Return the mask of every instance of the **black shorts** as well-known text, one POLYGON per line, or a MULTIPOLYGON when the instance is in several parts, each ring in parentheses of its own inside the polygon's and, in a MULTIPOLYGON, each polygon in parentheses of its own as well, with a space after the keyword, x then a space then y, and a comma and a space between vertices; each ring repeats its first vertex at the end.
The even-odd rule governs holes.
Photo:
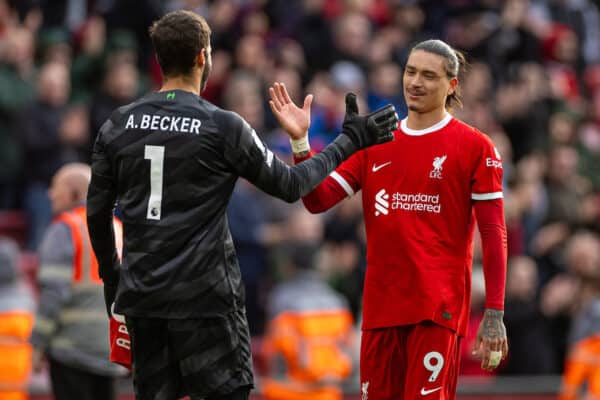
POLYGON ((193 399, 200 398, 217 398, 234 392, 240 388, 249 388, 253 386, 252 361, 248 325, 244 310, 238 310, 227 315, 202 319, 167 319, 127 317, 126 323, 131 339, 134 388, 137 400, 174 400, 187 395, 193 399))

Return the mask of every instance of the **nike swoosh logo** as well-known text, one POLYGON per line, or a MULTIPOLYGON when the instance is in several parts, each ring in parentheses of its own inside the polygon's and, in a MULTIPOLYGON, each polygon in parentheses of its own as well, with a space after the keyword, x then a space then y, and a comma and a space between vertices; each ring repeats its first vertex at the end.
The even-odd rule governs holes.
POLYGON ((420 393, 421 393, 422 396, 425 396, 435 392, 442 389, 441 385, 440 387, 435 388, 426 390, 425 388, 422 388, 420 393))
POLYGON ((376 172, 382 168, 392 163, 391 162, 391 161, 378 165, 374 164, 373 163, 372 172, 376 172))

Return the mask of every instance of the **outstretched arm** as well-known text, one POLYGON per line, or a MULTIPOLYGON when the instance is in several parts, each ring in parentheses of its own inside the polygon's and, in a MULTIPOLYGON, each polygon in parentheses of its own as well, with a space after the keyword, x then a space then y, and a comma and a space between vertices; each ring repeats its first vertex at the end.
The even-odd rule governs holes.
MULTIPOLYGON (((395 127, 398 119, 393 107, 390 105, 366 116, 359 116, 355 96, 350 93, 347 97, 347 111, 342 130, 338 137, 320 153, 305 162, 291 167, 280 160, 268 149, 251 127, 236 114, 229 112, 219 112, 215 117, 222 132, 232 132, 230 139, 225 141, 224 155, 236 172, 266 192, 290 203, 309 193, 343 161, 360 149, 393 139, 392 131, 395 127)), ((286 123, 298 131, 307 130, 309 118, 306 113, 310 106, 310 97, 308 97, 304 107, 295 120, 289 118, 286 123)), ((285 105, 299 109, 291 103, 280 104, 282 110, 285 105)))
MULTIPOLYGON (((310 151, 310 146, 308 142, 308 129, 310 122, 310 105, 312 101, 311 94, 305 98, 303 107, 299 108, 291 101, 284 84, 275 83, 269 90, 271 99, 270 104, 272 110, 281 125, 289 136, 295 163, 299 164, 308 160, 315 154, 310 151)), ((335 205, 345 198, 354 194, 353 190, 345 179, 335 170, 313 190, 302 198, 304 204, 307 210, 313 213, 319 213, 327 210, 335 205)), ((346 98, 346 121, 350 115, 358 115, 358 108, 356 104, 356 96, 349 94, 346 98)), ((351 169, 359 165, 357 158, 361 153, 356 153, 344 164, 351 169)), ((390 131, 387 137, 379 142, 391 140, 392 136, 390 131)), ((391 127, 393 131, 396 126, 396 120, 391 127)), ((395 111, 393 115, 397 118, 395 111)), ((389 106, 390 110, 394 107, 389 106)))

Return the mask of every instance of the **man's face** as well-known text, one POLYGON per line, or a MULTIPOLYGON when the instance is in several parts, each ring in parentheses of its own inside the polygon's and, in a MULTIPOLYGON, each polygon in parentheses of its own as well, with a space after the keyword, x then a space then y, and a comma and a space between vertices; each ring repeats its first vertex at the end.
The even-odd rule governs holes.
POLYGON ((212 58, 211 54, 212 50, 210 45, 204 50, 205 58, 205 66, 202 74, 201 81, 200 92, 204 91, 212 66, 212 58))
POLYGON ((405 99, 409 110, 418 113, 425 113, 430 112, 441 107, 445 107, 446 97, 453 92, 458 82, 456 78, 449 79, 445 70, 445 60, 442 56, 422 50, 413 50, 410 55, 405 68, 403 78, 403 86, 405 99))
POLYGON ((52 180, 51 185, 48 191, 48 195, 50 199, 53 213, 56 214, 72 208, 75 196, 73 191, 66 181, 66 177, 59 172, 52 180))

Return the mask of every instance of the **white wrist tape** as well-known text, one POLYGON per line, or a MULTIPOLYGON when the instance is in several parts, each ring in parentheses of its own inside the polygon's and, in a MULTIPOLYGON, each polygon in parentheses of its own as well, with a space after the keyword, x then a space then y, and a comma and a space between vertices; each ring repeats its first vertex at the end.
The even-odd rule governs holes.
POLYGON ((310 150, 310 146, 308 138, 308 133, 307 135, 300 139, 291 139, 290 137, 290 142, 293 154, 294 153, 300 153, 309 152, 310 150))
POLYGON ((490 353, 489 366, 492 367, 497 367, 500 363, 502 356, 502 352, 500 351, 491 351, 490 353))

